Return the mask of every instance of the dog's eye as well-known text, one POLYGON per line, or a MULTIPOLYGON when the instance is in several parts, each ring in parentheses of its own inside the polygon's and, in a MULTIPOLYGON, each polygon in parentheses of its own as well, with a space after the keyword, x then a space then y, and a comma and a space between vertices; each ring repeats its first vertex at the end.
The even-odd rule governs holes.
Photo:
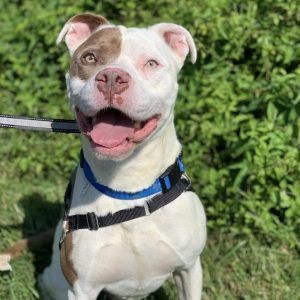
POLYGON ((149 59, 145 65, 147 67, 153 69, 158 67, 159 65, 159 64, 156 60, 152 59, 150 61, 149 59))
POLYGON ((92 53, 88 53, 84 54, 81 58, 81 62, 85 64, 92 64, 96 62, 97 62, 97 60, 94 54, 92 53))

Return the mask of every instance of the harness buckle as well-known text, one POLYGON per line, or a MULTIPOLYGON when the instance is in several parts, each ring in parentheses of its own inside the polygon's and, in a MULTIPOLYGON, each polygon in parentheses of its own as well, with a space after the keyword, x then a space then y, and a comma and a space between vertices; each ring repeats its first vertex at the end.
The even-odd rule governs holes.
POLYGON ((68 220, 63 220, 62 225, 63 231, 66 235, 70 230, 69 228, 69 224, 68 220))
POLYGON ((148 216, 151 214, 148 203, 146 201, 144 204, 145 215, 148 216))
POLYGON ((68 233, 70 232, 68 220, 66 219, 64 219, 62 223, 62 230, 63 228, 61 235, 59 243, 59 249, 61 249, 61 246, 64 241, 65 238, 67 234, 68 233))
POLYGON ((190 188, 191 188, 192 184, 192 183, 190 179, 187 175, 186 173, 182 173, 181 178, 182 179, 186 181, 187 183, 186 191, 187 190, 190 188))
POLYGON ((94 230, 98 230, 99 226, 98 221, 98 219, 95 213, 93 212, 89 213, 87 213, 86 216, 87 223, 88 227, 88 229, 93 231, 94 230))

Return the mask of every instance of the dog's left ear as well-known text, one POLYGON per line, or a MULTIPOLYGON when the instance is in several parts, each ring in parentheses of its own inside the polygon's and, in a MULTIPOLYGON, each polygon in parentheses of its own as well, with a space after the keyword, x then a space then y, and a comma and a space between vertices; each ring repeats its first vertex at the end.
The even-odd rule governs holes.
POLYGON ((149 29, 154 31, 158 33, 164 40, 171 49, 175 56, 175 58, 178 64, 179 70, 183 65, 186 57, 190 52, 192 63, 195 63, 197 58, 197 53, 195 44, 193 39, 190 33, 183 27, 179 25, 170 23, 160 23, 150 27, 149 29))

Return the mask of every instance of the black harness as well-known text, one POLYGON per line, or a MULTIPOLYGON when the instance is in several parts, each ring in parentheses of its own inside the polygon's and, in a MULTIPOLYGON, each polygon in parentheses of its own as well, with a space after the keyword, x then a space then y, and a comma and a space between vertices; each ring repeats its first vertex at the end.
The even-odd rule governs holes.
MULTIPOLYGON (((144 205, 118 211, 114 213, 110 213, 104 216, 97 216, 93 211, 86 214, 69 215, 72 202, 72 197, 76 174, 77 168, 74 172, 69 182, 65 194, 64 199, 63 234, 60 243, 60 247, 66 234, 75 230, 86 229, 93 231, 101 228, 118 224, 149 215, 173 201, 185 191, 191 191, 192 189, 190 180, 185 173, 179 166, 179 165, 176 159, 175 163, 168 167, 167 170, 158 178, 162 185, 162 193, 155 195, 144 203, 144 205), (164 185, 166 176, 170 179, 170 185, 168 189, 164 185)), ((82 169, 82 162, 81 164, 80 163, 82 169)))

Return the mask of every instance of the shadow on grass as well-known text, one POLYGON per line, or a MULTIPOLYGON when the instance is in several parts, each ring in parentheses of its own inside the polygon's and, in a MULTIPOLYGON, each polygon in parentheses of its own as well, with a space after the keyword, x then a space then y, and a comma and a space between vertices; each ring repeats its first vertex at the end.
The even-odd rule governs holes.
MULTIPOLYGON (((22 233, 24 237, 29 237, 36 236, 50 229, 54 229, 61 215, 62 209, 62 203, 52 203, 47 201, 41 194, 37 193, 33 193, 22 198, 19 203, 23 208, 25 215, 24 221, 22 225, 22 233)), ((35 271, 35 278, 47 266, 50 262, 52 250, 52 241, 53 243, 52 234, 48 233, 49 234, 42 234, 43 236, 42 245, 35 245, 40 243, 33 242, 28 245, 29 250, 33 255, 33 263, 35 271)))

